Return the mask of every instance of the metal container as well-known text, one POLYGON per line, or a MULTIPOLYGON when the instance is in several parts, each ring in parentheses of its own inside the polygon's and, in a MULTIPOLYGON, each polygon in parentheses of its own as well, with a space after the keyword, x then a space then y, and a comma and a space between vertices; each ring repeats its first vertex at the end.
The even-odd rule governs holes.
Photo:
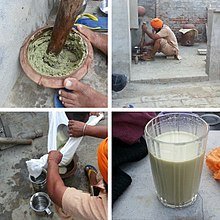
POLYGON ((46 183, 47 171, 44 169, 43 168, 41 175, 36 178, 30 175, 29 174, 29 179, 31 182, 35 192, 46 192, 46 183))
POLYGON ((141 48, 138 46, 134 46, 132 49, 132 54, 135 55, 139 55, 141 52, 141 48))
POLYGON ((35 211, 37 215, 45 216, 46 215, 51 215, 52 213, 50 209, 49 208, 51 204, 51 201, 49 197, 46 193, 42 192, 37 192, 39 193, 35 193, 31 198, 30 201, 30 205, 31 209, 35 211))
POLYGON ((102 0, 100 4, 100 7, 99 7, 102 12, 107 15, 108 15, 108 0, 102 0))
POLYGON ((220 123, 220 117, 218 115, 211 113, 207 113, 209 114, 204 114, 200 116, 203 120, 204 120, 211 126, 212 126, 216 125, 220 123))
POLYGON ((81 14, 85 11, 87 4, 87 0, 84 0, 81 8, 78 14, 80 15, 81 14))

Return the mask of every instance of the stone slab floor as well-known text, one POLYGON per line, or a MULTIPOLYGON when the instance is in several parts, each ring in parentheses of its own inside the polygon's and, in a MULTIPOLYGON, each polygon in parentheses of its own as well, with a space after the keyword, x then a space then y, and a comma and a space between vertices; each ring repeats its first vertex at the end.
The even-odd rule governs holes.
MULTIPOLYGON (((29 201, 34 192, 31 184, 28 178, 28 173, 25 162, 30 159, 38 158, 47 153, 48 118, 48 113, 39 112, 29 113, 31 112, 17 113, 1 113, 7 121, 10 129, 13 136, 16 136, 19 132, 32 130, 41 128, 44 132, 42 137, 34 139, 33 144, 31 145, 18 145, 6 150, 0 151, 0 177, 1 181, 0 188, 0 220, 21 220, 25 219, 27 220, 31 219, 35 220, 40 219, 59 219, 54 210, 54 205, 52 205, 53 214, 52 218, 48 217, 43 217, 36 215, 34 211, 32 211, 29 205, 29 201)), ((65 180, 67 186, 74 186, 84 191, 88 191, 88 182, 83 169, 86 164, 91 164, 97 167, 97 159, 96 152, 98 145, 101 141, 101 139, 89 137, 84 137, 77 150, 76 155, 78 158, 77 169, 74 176, 65 180)), ((106 126, 106 119, 99 123, 106 126)))
MULTIPOLYGON (((156 196, 155 189, 151 172, 150 166, 149 155, 147 157, 138 162, 129 164, 122 169, 129 174, 132 178, 132 183, 119 199, 115 203, 113 207, 113 220, 126 220, 135 219, 150 220, 148 219, 155 220, 159 219, 166 220, 178 220, 182 219, 199 220, 218 220, 220 215, 220 210, 216 202, 219 198, 220 194, 220 185, 218 181, 214 180, 211 173, 208 169, 204 163, 203 170, 198 197, 196 202, 191 206, 184 208, 180 209, 176 209, 168 208, 162 205, 159 201, 156 196)), ((208 138, 207 148, 206 152, 208 152, 212 149, 220 145, 219 136, 220 131, 210 131, 208 138)))

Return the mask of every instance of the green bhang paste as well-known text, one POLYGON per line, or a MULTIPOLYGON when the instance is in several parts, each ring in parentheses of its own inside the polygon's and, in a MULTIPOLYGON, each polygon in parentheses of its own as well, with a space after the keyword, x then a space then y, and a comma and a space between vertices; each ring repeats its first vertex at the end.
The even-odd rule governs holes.
POLYGON ((85 59, 88 53, 88 49, 86 44, 80 35, 76 33, 70 33, 70 34, 65 44, 63 49, 60 54, 56 56, 52 54, 47 54, 46 51, 51 38, 52 31, 48 30, 35 40, 30 43, 28 49, 28 59, 30 64, 35 71, 42 75, 47 76, 51 76, 56 77, 68 75, 73 71, 77 69, 81 66, 85 59))

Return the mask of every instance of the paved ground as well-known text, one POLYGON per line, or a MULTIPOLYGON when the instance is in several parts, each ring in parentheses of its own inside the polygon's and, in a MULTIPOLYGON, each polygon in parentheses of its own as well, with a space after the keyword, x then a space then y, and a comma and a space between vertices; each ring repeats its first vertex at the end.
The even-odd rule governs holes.
MULTIPOLYGON (((13 219, 11 220, 35 219, 33 220, 42 219, 49 219, 46 217, 40 217, 35 214, 35 212, 30 209, 29 204, 30 197, 35 193, 28 178, 28 173, 25 161, 34 158, 39 158, 47 152, 48 117, 48 113, 38 113, 36 112, 32 113, 0 113, 8 121, 8 125, 14 137, 21 131, 28 131, 39 128, 44 131, 43 137, 35 139, 32 145, 25 145, 27 146, 18 145, 6 150, 0 151, 0 177, 1 181, 0 188, 0 220, 6 220, 13 219)), ((89 137, 84 137, 76 153, 78 160, 77 169, 74 177, 66 179, 66 185, 70 186, 74 186, 85 191, 88 191, 88 182, 85 176, 83 169, 86 164, 91 164, 97 167, 97 162, 96 151, 98 144, 102 141, 100 139, 89 137)), ((105 125, 106 125, 107 118, 99 123, 105 125)), ((57 215, 54 213, 52 219, 58 219, 57 215)), ((54 211, 54 204, 52 208, 54 211)))
MULTIPOLYGON (((39 86, 28 78, 21 69, 22 68, 18 67, 18 71, 22 73, 21 74, 11 92, 10 93, 7 102, 1 107, 34 107, 38 108, 47 107, 49 108, 54 106, 53 103, 53 95, 56 91, 53 89, 46 88, 39 86)), ((87 83, 100 92, 107 95, 107 61, 106 56, 99 51, 94 48, 94 60, 86 76, 82 80, 82 82, 87 83)), ((89 1, 87 6, 86 11, 100 16, 104 16, 100 11, 98 7, 101 1, 95 1, 91 0, 93 1, 89 1)), ((51 25, 55 19, 56 10, 52 11, 52 12, 48 21, 51 25)))
POLYGON ((173 59, 168 61, 165 56, 161 53, 156 54, 156 59, 152 62, 141 61, 137 64, 132 63, 131 68, 131 82, 143 82, 156 83, 163 82, 161 83, 168 82, 183 82, 192 81, 194 77, 198 80, 207 80, 208 78, 205 72, 205 63, 206 56, 198 55, 196 50, 203 48, 207 48, 205 43, 196 44, 191 47, 186 47, 180 46, 180 54, 183 60, 177 60, 173 59))
POLYGON ((215 108, 220 106, 220 81, 205 81, 209 78, 205 73, 205 56, 197 55, 197 48, 203 48, 207 45, 202 44, 191 47, 180 47, 180 52, 183 58, 181 61, 173 60, 167 60, 163 57, 157 57, 155 61, 146 63, 141 61, 137 65, 132 63, 132 68, 131 79, 136 81, 130 81, 123 91, 117 93, 113 92, 113 107, 121 107, 129 105, 127 104, 132 104, 136 107, 155 108, 172 108, 208 108, 210 107, 215 108))
POLYGON ((133 83, 129 83, 126 89, 121 92, 113 94, 113 107, 118 107, 127 106, 128 104, 132 104, 138 108, 142 107, 149 108, 219 108, 220 104, 220 81, 212 82, 206 81, 208 82, 176 83, 151 85, 147 84, 133 83))
MULTIPOLYGON (((137 220, 141 219, 150 220, 148 219, 155 220, 159 219, 168 220, 178 220, 182 219, 199 220, 218 220, 220 215, 220 211, 218 206, 216 202, 220 196, 220 186, 219 182, 214 180, 211 174, 207 168, 205 164, 204 165, 201 181, 198 198, 194 205, 181 209, 174 209, 168 208, 163 206, 156 197, 155 190, 151 173, 150 167, 149 156, 139 162, 133 163, 123 167, 123 170, 127 172, 132 178, 132 182, 128 189, 124 193, 115 203, 113 209, 113 220, 137 220)), ((209 134, 207 148, 207 152, 212 149, 220 145, 219 136, 219 131, 211 131, 209 134)))

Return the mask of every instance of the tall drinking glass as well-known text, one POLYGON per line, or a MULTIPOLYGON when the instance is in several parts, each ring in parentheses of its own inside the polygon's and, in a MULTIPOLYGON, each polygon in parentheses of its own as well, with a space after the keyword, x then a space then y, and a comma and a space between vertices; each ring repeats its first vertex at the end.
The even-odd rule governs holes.
POLYGON ((171 113, 158 116, 150 121, 145 128, 145 137, 148 145, 151 167, 155 186, 158 199, 166 206, 173 207, 171 208, 184 207, 193 204, 196 199, 199 187, 203 164, 209 128, 208 124, 198 116, 194 114, 184 113, 171 113))

